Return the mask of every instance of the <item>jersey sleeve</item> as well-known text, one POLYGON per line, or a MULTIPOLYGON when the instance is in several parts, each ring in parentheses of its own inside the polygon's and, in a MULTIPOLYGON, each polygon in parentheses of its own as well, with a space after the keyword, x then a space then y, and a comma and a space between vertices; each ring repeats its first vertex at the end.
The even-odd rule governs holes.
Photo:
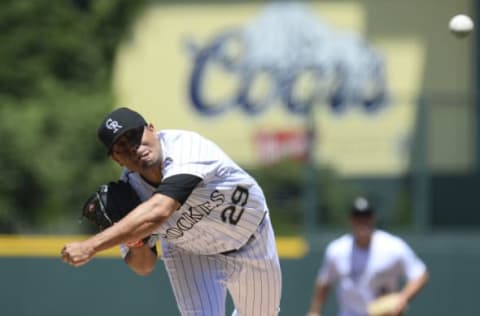
POLYGON ((225 153, 214 143, 210 140, 205 138, 197 133, 185 131, 172 131, 160 134, 163 140, 164 146, 164 158, 163 169, 164 179, 179 174, 188 174, 196 176, 203 179, 207 178, 212 175, 217 173, 222 161, 226 159, 225 153))
POLYGON ((426 270, 426 266, 423 261, 419 258, 407 243, 403 241, 400 241, 401 259, 401 263, 404 270, 405 276, 408 281, 414 280, 421 276, 426 270))
POLYGON ((160 193, 168 196, 176 200, 181 204, 185 202, 193 190, 202 180, 201 178, 190 174, 178 174, 164 179, 154 192, 156 193, 160 193))
POLYGON ((319 283, 323 285, 330 285, 334 283, 337 277, 337 271, 335 267, 335 261, 333 252, 331 248, 333 247, 327 247, 324 257, 323 262, 318 272, 317 277, 317 283, 319 283))

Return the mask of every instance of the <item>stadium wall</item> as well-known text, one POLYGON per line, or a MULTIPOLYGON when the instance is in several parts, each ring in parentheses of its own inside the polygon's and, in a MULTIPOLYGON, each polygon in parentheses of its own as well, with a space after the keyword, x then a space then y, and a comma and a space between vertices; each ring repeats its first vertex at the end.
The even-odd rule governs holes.
MULTIPOLYGON (((3 254, 0 258, 0 305, 1 315, 12 316, 33 316, 44 315, 55 316, 114 315, 118 316, 143 315, 178 315, 174 298, 161 262, 159 262, 153 274, 147 277, 136 276, 119 258, 101 257, 78 269, 65 265, 58 256, 51 255, 42 257, 25 254, 9 255, 3 254)), ((476 286, 480 281, 480 276, 477 272, 480 265, 480 235, 460 233, 454 234, 432 233, 428 235, 401 235, 413 246, 429 267, 431 278, 426 288, 411 304, 408 315, 412 316, 419 315, 473 315, 476 308, 476 286)), ((336 237, 340 233, 329 233, 311 239, 309 243, 309 252, 298 257, 282 258, 283 278, 284 284, 281 309, 281 315, 293 316, 304 315, 308 308, 313 282, 323 255, 323 250, 330 239, 336 237)), ((335 303, 334 296, 330 296, 324 315, 335 315, 335 303)), ((229 312, 232 305, 228 302, 229 312)))

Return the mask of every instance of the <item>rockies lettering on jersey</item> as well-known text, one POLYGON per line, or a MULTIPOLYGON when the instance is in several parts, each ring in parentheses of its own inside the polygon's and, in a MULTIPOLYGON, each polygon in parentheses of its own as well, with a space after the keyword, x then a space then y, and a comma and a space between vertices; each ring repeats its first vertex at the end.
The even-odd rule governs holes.
POLYGON ((189 230, 206 215, 210 214, 213 208, 210 206, 208 201, 203 204, 192 207, 189 208, 188 212, 183 213, 181 217, 177 220, 176 227, 171 227, 166 230, 166 234, 163 234, 162 237, 168 239, 175 239, 179 238, 183 236, 183 232, 189 230))

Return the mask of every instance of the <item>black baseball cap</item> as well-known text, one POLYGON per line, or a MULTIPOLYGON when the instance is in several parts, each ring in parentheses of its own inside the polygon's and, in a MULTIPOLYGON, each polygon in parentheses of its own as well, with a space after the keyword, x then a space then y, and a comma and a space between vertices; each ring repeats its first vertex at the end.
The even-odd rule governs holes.
POLYGON ((143 117, 138 113, 128 108, 124 107, 120 107, 107 115, 102 121, 100 125, 97 130, 97 135, 100 140, 107 149, 107 153, 110 155, 114 144, 124 133, 132 129, 138 128, 147 125, 147 123, 143 117))
POLYGON ((353 202, 350 210, 350 214, 354 216, 357 215, 373 215, 374 211, 374 209, 369 201, 365 197, 361 196, 355 198, 353 202))

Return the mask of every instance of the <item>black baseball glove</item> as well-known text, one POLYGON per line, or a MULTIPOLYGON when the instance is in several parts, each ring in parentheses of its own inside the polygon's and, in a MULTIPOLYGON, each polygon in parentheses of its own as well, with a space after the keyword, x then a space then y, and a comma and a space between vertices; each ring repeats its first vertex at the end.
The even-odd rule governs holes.
POLYGON ((121 181, 111 182, 107 184, 100 185, 97 191, 89 197, 83 207, 82 213, 82 217, 86 217, 90 221, 103 230, 111 226, 139 205, 141 201, 136 193, 129 183, 121 181))

